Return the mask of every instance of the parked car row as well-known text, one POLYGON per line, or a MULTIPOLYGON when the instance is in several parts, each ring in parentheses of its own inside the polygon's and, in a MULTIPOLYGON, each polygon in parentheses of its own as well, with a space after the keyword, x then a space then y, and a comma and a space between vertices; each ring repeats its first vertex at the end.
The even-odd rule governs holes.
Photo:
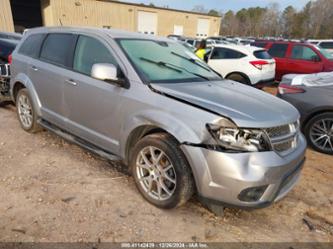
MULTIPOLYGON (((121 31, 81 28, 54 28, 34 28, 27 32, 12 54, 10 94, 17 107, 18 120, 25 131, 33 133, 45 128, 108 159, 122 161, 129 167, 139 191, 146 200, 160 208, 171 208, 184 204, 195 192, 208 206, 225 205, 247 208, 257 208, 264 207, 284 197, 297 184, 305 158, 306 142, 299 128, 299 113, 293 106, 278 98, 249 86, 224 79, 209 66, 178 42, 168 39, 121 31)), ((274 60, 261 48, 249 48, 240 51, 218 44, 211 52, 208 63, 212 65, 222 57, 236 52, 249 56, 244 61, 251 69, 266 72, 270 79, 274 66, 274 60)), ((255 82, 255 76, 248 76, 255 82)))
POLYGON ((271 41, 259 41, 251 44, 252 46, 261 47, 267 49, 269 54, 276 60, 276 80, 279 81, 281 80, 283 75, 294 73, 303 74, 307 74, 323 72, 329 72, 333 71, 333 55, 322 49, 310 43, 290 42, 279 41, 275 42, 271 41))

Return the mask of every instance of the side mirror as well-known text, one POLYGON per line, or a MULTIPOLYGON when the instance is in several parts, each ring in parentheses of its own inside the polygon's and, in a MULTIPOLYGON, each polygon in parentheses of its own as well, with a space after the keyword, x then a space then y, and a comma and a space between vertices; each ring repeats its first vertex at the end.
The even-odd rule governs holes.
POLYGON ((96 79, 108 82, 119 86, 122 87, 128 88, 125 79, 119 79, 118 76, 118 70, 116 66, 112 64, 104 63, 98 63, 93 65, 91 73, 91 77, 95 78, 96 79))

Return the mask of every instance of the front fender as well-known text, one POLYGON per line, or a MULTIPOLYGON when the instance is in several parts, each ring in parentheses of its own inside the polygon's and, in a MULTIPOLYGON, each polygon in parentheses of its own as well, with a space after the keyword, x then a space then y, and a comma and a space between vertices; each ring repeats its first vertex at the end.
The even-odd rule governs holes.
POLYGON ((17 84, 23 84, 25 88, 27 88, 30 95, 31 99, 33 103, 32 103, 36 112, 38 116, 41 116, 41 103, 37 93, 30 79, 27 75, 22 73, 18 73, 11 81, 11 86, 10 90, 12 101, 15 103, 14 89, 17 84))
POLYGON ((183 121, 172 115, 159 110, 151 110, 147 111, 141 112, 134 115, 129 115, 128 119, 124 121, 123 126, 121 131, 120 148, 120 153, 125 159, 126 155, 126 149, 127 141, 131 134, 136 128, 146 126, 152 126, 157 127, 166 131, 177 139, 180 143, 187 142, 196 143, 200 143, 203 139, 188 125, 183 121))

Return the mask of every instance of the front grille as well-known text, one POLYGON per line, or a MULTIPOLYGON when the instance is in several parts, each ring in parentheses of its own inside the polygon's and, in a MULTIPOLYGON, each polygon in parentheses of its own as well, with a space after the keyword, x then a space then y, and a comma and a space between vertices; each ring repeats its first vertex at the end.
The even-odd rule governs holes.
POLYGON ((273 138, 286 135, 290 133, 290 125, 282 125, 284 126, 280 126, 266 129, 266 131, 271 139, 272 138, 273 138))
POLYGON ((286 141, 285 141, 281 143, 276 144, 273 146, 276 151, 281 152, 288 150, 292 147, 292 144, 294 139, 286 141))
POLYGON ((295 123, 279 126, 265 129, 266 132, 271 142, 272 148, 278 153, 283 156, 284 156, 290 153, 297 147, 298 137, 299 127, 298 122, 295 122, 295 123))

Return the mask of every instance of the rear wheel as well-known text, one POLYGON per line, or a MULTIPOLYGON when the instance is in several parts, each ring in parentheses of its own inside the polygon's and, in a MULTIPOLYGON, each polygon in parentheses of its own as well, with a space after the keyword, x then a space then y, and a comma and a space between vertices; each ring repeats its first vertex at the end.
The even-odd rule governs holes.
POLYGON ((305 127, 305 134, 307 138, 307 140, 310 146, 315 150, 324 153, 329 154, 333 154, 333 113, 324 113, 318 115, 314 117, 309 121, 305 127))
POLYGON ((231 80, 247 85, 251 85, 250 81, 244 76, 240 74, 236 73, 231 73, 233 74, 228 75, 226 78, 230 80, 231 80))
POLYGON ((145 199, 157 207, 167 209, 179 206, 185 203, 194 194, 194 183, 190 168, 176 140, 171 135, 161 133, 146 136, 136 144, 131 155, 130 166, 137 188, 145 199))
POLYGON ((37 117, 30 97, 27 89, 25 88, 21 88, 23 89, 20 89, 17 95, 16 100, 17 112, 18 118, 22 128, 26 131, 30 133, 35 133, 41 130, 41 128, 38 124, 37 121, 37 117))

